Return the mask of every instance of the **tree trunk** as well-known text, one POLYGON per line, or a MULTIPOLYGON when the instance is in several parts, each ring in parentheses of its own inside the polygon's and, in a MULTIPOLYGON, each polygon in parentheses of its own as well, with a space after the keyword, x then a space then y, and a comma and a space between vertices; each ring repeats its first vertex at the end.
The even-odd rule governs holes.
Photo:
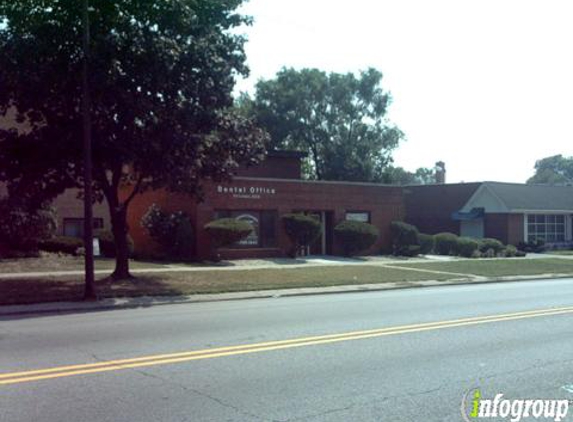
POLYGON ((116 247, 116 263, 112 278, 115 280, 133 278, 129 271, 129 249, 127 237, 128 236, 127 213, 127 208, 125 204, 114 207, 110 206, 110 210, 112 226, 112 230, 116 247))

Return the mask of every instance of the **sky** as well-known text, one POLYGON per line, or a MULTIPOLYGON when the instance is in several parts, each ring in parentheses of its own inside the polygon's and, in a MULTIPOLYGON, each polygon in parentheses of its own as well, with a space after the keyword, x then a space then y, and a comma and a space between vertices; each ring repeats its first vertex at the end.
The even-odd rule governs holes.
POLYGON ((391 93, 393 100, 387 117, 406 134, 406 139, 394 153, 395 164, 412 171, 419 167, 433 167, 436 161, 445 161, 448 183, 490 180, 524 183, 533 173, 535 160, 556 154, 573 155, 573 27, 573 2, 566 0, 250 0, 240 10, 254 18, 254 25, 242 31, 248 38, 246 51, 251 72, 249 78, 238 81, 237 90, 251 92, 257 80, 271 78, 283 67, 313 67, 330 72, 357 72, 371 66, 385 74, 381 86, 391 93))

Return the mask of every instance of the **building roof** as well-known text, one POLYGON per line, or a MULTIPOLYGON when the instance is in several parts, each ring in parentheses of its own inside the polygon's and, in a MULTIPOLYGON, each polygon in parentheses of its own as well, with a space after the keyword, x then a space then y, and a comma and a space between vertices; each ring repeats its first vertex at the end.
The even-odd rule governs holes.
POLYGON ((510 211, 573 211, 573 186, 559 186, 509 183, 495 182, 484 182, 483 185, 510 211))

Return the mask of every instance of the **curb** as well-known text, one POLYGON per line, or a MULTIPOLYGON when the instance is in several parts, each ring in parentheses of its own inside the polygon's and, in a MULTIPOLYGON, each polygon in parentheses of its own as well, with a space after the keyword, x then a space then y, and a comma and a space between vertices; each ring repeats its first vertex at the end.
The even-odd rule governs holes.
POLYGON ((544 274, 529 276, 508 276, 491 278, 481 277, 469 279, 455 279, 443 281, 429 280, 410 282, 409 281, 358 285, 345 285, 326 287, 316 287, 236 292, 231 293, 201 294, 182 296, 146 296, 131 298, 111 298, 93 302, 54 302, 26 305, 10 305, 0 306, 0 317, 39 314, 55 314, 73 312, 82 312, 144 308, 153 306, 215 302, 305 296, 350 293, 373 292, 464 285, 477 285, 495 283, 550 280, 560 280, 573 278, 573 274, 544 274))

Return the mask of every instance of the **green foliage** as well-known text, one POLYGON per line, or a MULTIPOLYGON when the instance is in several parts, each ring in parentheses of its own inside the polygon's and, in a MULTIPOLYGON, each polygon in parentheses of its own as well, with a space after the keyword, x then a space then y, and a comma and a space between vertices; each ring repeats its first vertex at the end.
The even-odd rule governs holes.
POLYGON ((447 232, 437 233, 434 237, 435 245, 435 252, 440 255, 450 255, 454 253, 456 247, 458 236, 452 233, 447 232))
POLYGON ((518 250, 517 249, 514 245, 507 245, 503 251, 503 255, 506 257, 516 257, 517 255, 518 250))
POLYGON ((434 237, 435 236, 421 233, 418 236, 420 244, 420 254, 429 254, 433 252, 434 248, 434 237))
POLYGON ((535 174, 526 182, 529 184, 548 184, 553 185, 558 184, 573 183, 573 157, 565 157, 561 155, 555 155, 538 160, 535 164, 535 174))
POLYGON ((339 223, 334 229, 335 237, 342 245, 346 256, 350 256, 358 252, 364 251, 372 246, 377 240, 379 236, 379 231, 376 226, 365 222, 351 221, 346 220, 339 223))
POLYGON ((80 248, 83 248, 84 244, 83 240, 79 238, 67 236, 55 236, 55 237, 41 241, 39 244, 39 249, 43 251, 57 253, 61 253, 71 255, 77 255, 80 248))
POLYGON ((527 252, 532 253, 541 253, 545 251, 546 249, 545 241, 539 238, 534 240, 526 242, 521 241, 518 245, 518 249, 527 253, 527 252))
MULTIPOLYGON (((243 0, 194 0, 160 1, 123 0, 92 2, 90 15, 91 31, 89 79, 92 103, 94 185, 98 199, 107 198, 115 233, 125 233, 127 209, 134 196, 148 189, 161 188, 200 196, 202 180, 229 180, 239 165, 256 164, 263 156, 267 134, 233 109, 233 91, 236 78, 248 72, 244 50, 245 39, 238 29, 251 21, 237 11, 243 0), (133 194, 119 195, 121 182, 131 178, 133 194), (133 170, 130 175, 125 174, 126 168, 133 170)), ((66 188, 81 186, 83 174, 81 89, 82 85, 82 2, 69 0, 46 2, 42 0, 13 1, 0 0, 0 116, 9 110, 16 113, 15 119, 31 130, 25 131, 0 129, 0 181, 5 181, 14 189, 51 200, 66 188)), ((118 255, 119 278, 127 275, 127 254, 120 239, 116 239, 122 250, 118 255)))
POLYGON ((38 243, 43 240, 51 237, 57 228, 57 222, 54 209, 48 206, 44 206, 37 208, 31 206, 23 201, 7 198, 0 200, 0 250, 3 256, 12 255, 11 251, 17 255, 36 254, 38 249, 38 243))
POLYGON ((504 247, 503 243, 496 239, 490 238, 484 238, 479 240, 479 248, 482 253, 487 251, 488 249, 492 249, 496 255, 500 253, 504 248, 504 247))
POLYGON ((435 176, 435 170, 432 168, 419 168, 414 172, 410 172, 401 167, 387 166, 376 181, 387 184, 402 185, 424 185, 436 183, 435 176))
POLYGON ((382 73, 371 68, 361 72, 359 76, 352 74, 327 73, 316 69, 303 69, 283 68, 274 79, 258 81, 254 99, 242 98, 242 108, 256 119, 257 123, 271 134, 270 148, 283 149, 295 149, 308 152, 308 161, 305 167, 307 177, 311 179, 369 181, 379 180, 381 172, 391 161, 391 153, 398 145, 403 136, 401 131, 388 123, 386 115, 391 96, 381 88, 382 73))
POLYGON ((153 203, 143 216, 140 222, 142 227, 146 229, 151 238, 159 244, 167 258, 186 259, 190 259, 193 251, 194 237, 194 232, 188 215, 184 212, 180 211, 172 213, 166 213, 161 210, 159 206, 153 203))
POLYGON ((291 214, 286 214, 282 216, 283 225, 287 235, 293 244, 294 248, 290 253, 294 256, 303 248, 307 247, 320 237, 322 230, 321 223, 316 218, 299 213, 295 213, 291 214))
POLYGON ((390 227, 393 251, 394 255, 411 256, 417 255, 420 251, 419 231, 415 226, 399 221, 392 221, 390 227))
POLYGON ((472 238, 466 237, 458 237, 453 250, 455 254, 460 256, 469 258, 473 256, 475 252, 479 250, 479 245, 478 241, 472 238))
MULTIPOLYGON (((116 249, 116 245, 113 233, 107 230, 98 230, 94 232, 94 238, 97 238, 99 240, 100 252, 103 257, 110 258, 115 258, 117 253, 116 249)), ((128 252, 129 256, 132 256, 134 252, 134 241, 128 234, 127 238, 128 248, 128 252)))
POLYGON ((253 230, 252 225, 245 221, 238 220, 231 218, 222 218, 210 222, 204 227, 211 239, 212 244, 215 249, 229 246, 246 238, 253 230))

